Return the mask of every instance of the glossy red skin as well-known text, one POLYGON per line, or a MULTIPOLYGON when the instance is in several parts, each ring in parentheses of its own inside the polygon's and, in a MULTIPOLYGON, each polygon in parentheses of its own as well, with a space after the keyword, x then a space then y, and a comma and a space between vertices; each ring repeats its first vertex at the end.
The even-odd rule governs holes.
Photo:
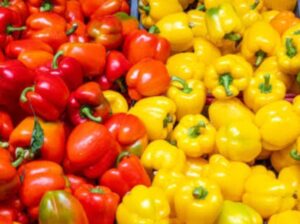
POLYGON ((77 0, 70 0, 66 2, 66 6, 65 17, 67 21, 67 22, 71 22, 76 20, 83 21, 84 21, 84 16, 82 11, 80 2, 77 0))
POLYGON ((9 114, 3 111, 0 111, 0 139, 3 143, 3 141, 8 141, 10 135, 13 130, 14 127, 13 124, 11 117, 9 114))
POLYGON ((109 82, 113 82, 125 75, 127 73, 131 66, 131 64, 127 59, 121 52, 117 51, 110 51, 107 56, 107 59, 105 71, 106 76, 109 82))
POLYGON ((119 201, 119 196, 115 193, 112 192, 109 188, 100 186, 95 186, 88 184, 84 184, 78 188, 75 192, 75 197, 79 200, 83 207, 86 213, 89 220, 89 224, 113 224, 114 222, 119 201), (102 191, 98 193, 90 191, 95 190, 102 191))
POLYGON ((151 182, 150 178, 147 173, 140 161, 138 157, 134 155, 129 155, 131 156, 124 157, 121 161, 117 166, 117 168, 110 169, 103 174, 100 180, 100 184, 105 186, 111 189, 112 191, 117 193, 121 198, 134 187, 140 185, 150 186, 151 182))
MULTIPOLYGON (((49 11, 62 15, 64 15, 66 7, 66 0, 51 0, 52 8, 53 9, 49 11)), ((28 6, 30 13, 31 14, 37 13, 41 11, 40 9, 43 4, 46 1, 42 0, 26 0, 26 2, 28 6)))
POLYGON ((75 32, 68 36, 68 38, 69 42, 74 43, 85 43, 90 41, 90 39, 87 34, 87 29, 86 25, 83 21, 79 20, 74 20, 68 24, 67 29, 69 30, 75 23, 78 26, 75 32))
POLYGON ((116 158, 120 151, 120 148, 118 144, 110 133, 105 127, 105 126, 91 121, 87 121, 87 122, 80 124, 74 128, 70 135, 68 139, 67 146, 67 158, 66 158, 71 166, 70 167, 76 172, 83 172, 86 177, 91 178, 95 178, 99 177, 108 169, 113 166, 116 158))
POLYGON ((51 121, 56 121, 60 117, 62 113, 66 108, 68 101, 70 93, 68 88, 64 81, 58 76, 53 76, 45 75, 41 74, 36 76, 35 80, 34 91, 29 91, 26 95, 27 101, 23 103, 20 98, 20 104, 23 109, 29 114, 33 114, 32 107, 35 113, 35 114, 46 120, 51 121))
POLYGON ((44 194, 49 191, 56 190, 65 189, 66 183, 62 167, 56 163, 48 161, 44 161, 40 160, 41 161, 33 161, 28 163, 24 165, 19 168, 18 172, 23 180, 22 185, 20 191, 20 196, 22 203, 27 207, 30 216, 35 220, 38 216, 38 207, 41 199, 44 194))
POLYGON ((68 87, 70 91, 74 90, 78 87, 83 83, 83 71, 81 66, 79 62, 75 59, 71 57, 66 57, 60 56, 62 57, 59 57, 57 62, 58 64, 58 68, 53 68, 52 66, 52 62, 47 63, 46 65, 42 66, 39 67, 35 69, 37 75, 47 75, 56 76, 62 78, 68 87))
POLYGON ((27 224, 29 223, 28 217, 24 214, 23 209, 24 211, 24 207, 21 201, 18 197, 11 197, 11 198, 5 201, 2 201, 0 207, 0 223, 8 224, 14 222, 12 221, 17 221, 18 223, 27 224), (4 219, 5 221, 5 222, 3 221, 4 219))
POLYGON ((87 184, 87 181, 83 178, 82 177, 71 174, 67 174, 69 175, 66 175, 66 179, 67 178, 69 183, 68 183, 72 193, 74 194, 75 192, 81 185, 86 184, 87 184))
POLYGON ((14 209, 8 206, 2 205, 0 205, 0 223, 3 224, 12 224, 17 218, 17 211, 14 209))
POLYGON ((114 84, 115 83, 113 83, 109 81, 108 80, 106 76, 107 75, 103 75, 99 77, 98 82, 101 88, 101 90, 107 90, 112 89, 112 88, 114 84))
POLYGON ((166 67, 161 61, 149 58, 148 59, 144 59, 139 62, 132 67, 128 72, 126 76, 126 82, 128 89, 129 96, 134 100, 138 100, 143 97, 147 97, 160 95, 165 93, 169 87, 171 79, 166 67))
POLYGON ((123 47, 123 52, 124 54, 132 64, 135 64, 143 59, 148 58, 159 60, 165 63, 170 55, 171 53, 171 48, 169 42, 165 38, 159 37, 157 35, 149 33, 145 30, 136 30, 127 35, 124 42, 123 47))
POLYGON ((28 8, 26 4, 23 0, 9 0, 7 5, 3 4, 0 6, 5 7, 6 7, 16 12, 20 15, 23 22, 26 20, 29 14, 28 8))
POLYGON ((16 40, 12 41, 7 45, 5 49, 5 53, 7 57, 15 59, 18 58, 19 54, 25 51, 32 51, 39 50, 48 52, 52 54, 53 53, 53 49, 47 44, 41 41, 42 40, 27 39, 23 39, 21 40, 16 40))
POLYGON ((83 106, 87 106, 92 109, 92 114, 96 117, 100 117, 104 120, 108 119, 111 113, 111 108, 108 102, 105 98, 103 94, 99 84, 95 82, 87 82, 82 85, 75 90, 71 95, 69 99, 68 108, 68 113, 70 121, 75 125, 77 125, 89 121, 89 119, 81 115, 81 109, 83 106))

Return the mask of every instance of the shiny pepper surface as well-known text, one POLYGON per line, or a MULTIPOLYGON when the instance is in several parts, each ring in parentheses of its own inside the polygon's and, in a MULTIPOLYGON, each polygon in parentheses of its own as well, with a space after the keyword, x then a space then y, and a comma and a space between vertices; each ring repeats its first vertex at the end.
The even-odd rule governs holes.
POLYGON ((270 218, 268 223, 271 224, 283 224, 287 223, 292 224, 300 224, 300 213, 299 211, 291 210, 287 210, 289 211, 282 212, 274 215, 270 218))
MULTIPOLYGON (((216 46, 206 39, 205 38, 197 37, 199 38, 194 38, 193 44, 193 48, 195 53, 198 58, 198 60, 202 62, 207 65, 211 64, 212 62, 221 56, 221 52, 220 51, 216 46)), ((203 77, 202 75, 201 77, 203 77)))

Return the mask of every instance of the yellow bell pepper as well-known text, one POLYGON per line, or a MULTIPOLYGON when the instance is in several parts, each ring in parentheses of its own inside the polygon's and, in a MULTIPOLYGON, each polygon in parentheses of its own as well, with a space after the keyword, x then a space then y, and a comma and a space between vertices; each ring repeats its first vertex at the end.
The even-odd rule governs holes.
POLYGON ((256 72, 254 78, 253 76, 250 82, 250 83, 243 93, 243 98, 245 103, 248 107, 254 111, 258 110, 265 105, 269 104, 269 103, 284 99, 286 94, 286 88, 284 83, 276 77, 276 75, 271 72, 256 72))
POLYGON ((300 70, 300 24, 296 24, 298 25, 293 26, 286 31, 285 32, 282 36, 282 43, 280 48, 277 53, 277 59, 281 70, 286 73, 293 75, 297 75, 297 74, 300 70))
POLYGON ((104 96, 108 101, 111 107, 112 112, 113 114, 118 113, 126 113, 128 110, 128 104, 126 100, 121 94, 116 91, 108 90, 104 91, 103 92, 104 96))
POLYGON ((222 126, 225 126, 230 124, 231 122, 243 120, 248 121, 254 121, 254 117, 255 117, 252 111, 248 108, 237 98, 230 98, 232 99, 224 100, 214 100, 208 109, 209 119, 215 128, 218 129, 222 126), (222 113, 219 112, 222 111, 222 113))
POLYGON ((296 199, 296 209, 299 210, 300 210, 300 168, 299 164, 297 165, 295 165, 287 167, 282 169, 279 174, 278 179, 282 181, 286 184, 293 188, 294 192, 294 196, 296 199))
POLYGON ((289 210, 287 211, 273 215, 270 219, 268 223, 269 224, 300 224, 300 212, 298 211, 293 210, 289 210))
POLYGON ((266 72, 274 74, 277 78, 283 82, 288 90, 292 85, 293 81, 294 83, 293 77, 285 73, 283 73, 279 67, 276 56, 272 56, 265 59, 262 63, 256 70, 254 74, 254 76, 258 73, 262 72, 266 72))
POLYGON ((159 35, 165 38, 170 42, 172 51, 175 52, 180 52, 188 50, 192 48, 194 35, 192 30, 189 25, 189 17, 186 13, 182 12, 178 13, 176 13, 166 16, 160 20, 156 23, 156 33, 159 33, 159 35))
POLYGON ((168 136, 171 131, 176 120, 175 114, 176 110, 176 106, 174 102, 170 99, 166 97, 162 96, 156 96, 154 97, 150 97, 139 100, 129 111, 129 113, 134 115, 141 119, 145 126, 147 130, 149 139, 152 140, 160 139, 164 139, 168 136))
POLYGON ((244 90, 248 85, 253 74, 253 71, 251 66, 243 57, 236 55, 229 54, 218 58, 210 65, 208 65, 204 79, 205 85, 215 98, 220 99, 227 99, 238 95, 240 91, 244 90))
POLYGON ((261 64, 266 57, 275 55, 279 48, 281 43, 281 39, 279 34, 268 22, 261 21, 256 22, 247 29, 246 29, 241 45, 241 53, 249 62, 257 67, 261 64))
POLYGON ((284 168, 289 166, 296 165, 300 165, 300 161, 296 160, 291 157, 291 154, 292 150, 296 149, 296 144, 293 144, 286 147, 287 148, 277 151, 273 152, 271 156, 271 163, 274 169, 278 172, 284 168))
POLYGON ((272 19, 276 17, 280 12, 276 10, 267 10, 269 11, 265 11, 261 13, 263 20, 269 23, 272 19))
POLYGON ((183 117, 188 114, 197 114, 201 113, 206 101, 206 90, 204 86, 203 82, 200 81, 195 79, 191 79, 186 81, 178 77, 174 76, 172 76, 172 82, 167 92, 167 96, 175 102, 177 110, 176 111, 176 116, 177 120, 179 120, 183 117))
POLYGON ((148 188, 142 185, 138 185, 132 189, 129 193, 125 195, 121 203, 118 207, 116 217, 118 224, 169 224, 170 222, 169 218, 170 210, 167 198, 163 191, 159 188, 155 187, 150 187, 148 188))
POLYGON ((266 105, 256 112, 255 121, 256 125, 259 127, 262 139, 262 144, 264 149, 272 151, 280 150, 285 148, 296 141, 297 138, 300 134, 300 118, 293 110, 292 105, 288 102, 284 100, 280 100, 266 105))
POLYGON ((239 17, 231 4, 227 3, 224 3, 214 8, 209 8, 206 12, 206 20, 209 38, 213 43, 220 47, 224 44, 224 39, 235 43, 236 42, 241 40, 242 38, 243 25, 239 17))
POLYGON ((186 160, 184 152, 180 149, 179 149, 175 146, 164 140, 155 140, 150 143, 146 148, 141 158, 141 162, 146 169, 151 170, 161 170, 159 169, 175 170, 182 171, 185 165, 185 160, 186 160))
POLYGON ((223 204, 221 213, 218 218, 218 220, 214 223, 217 224, 263 224, 263 221, 261 216, 252 208, 242 203, 229 201, 230 200, 226 200, 223 204))
POLYGON ((223 201, 222 195, 218 186, 214 183, 204 178, 187 178, 182 185, 178 186, 177 190, 175 193, 174 200, 175 208, 178 219, 186 224, 213 224, 217 218, 221 210, 222 205, 223 201))
POLYGON ((141 20, 142 23, 145 28, 149 28, 153 25, 158 21, 164 17, 171 14, 184 11, 179 1, 177 0, 163 0, 165 1, 157 0, 140 0, 139 3, 139 9, 141 20))
POLYGON ((258 128, 252 122, 248 121, 235 121, 226 126, 221 127, 218 131, 216 137, 216 145, 218 150, 220 154, 231 160, 235 161, 246 162, 250 162, 254 160, 260 153, 262 149, 260 132, 258 128))
POLYGON ((193 10, 189 10, 187 13, 189 17, 189 24, 193 32, 195 38, 196 37, 207 37, 207 28, 205 18, 205 13, 202 9, 201 5, 200 7, 197 8, 193 10))
POLYGON ((296 201, 293 197, 293 189, 282 181, 276 178, 274 172, 268 170, 263 166, 253 166, 251 173, 247 180, 245 184, 245 192, 243 196, 243 203, 248 205, 254 209, 264 218, 268 218, 277 213, 291 209, 295 206, 296 201))
POLYGON ((185 80, 192 79, 202 80, 204 76, 205 70, 205 65, 202 61, 196 54, 189 52, 184 52, 186 53, 181 53, 175 54, 168 58, 166 66, 169 73, 171 75, 179 77, 185 80))
POLYGON ((208 161, 203 158, 199 157, 201 158, 187 158, 186 161, 183 173, 188 177, 200 177, 202 176, 201 173, 204 167, 208 162, 208 161))
POLYGON ((183 117, 175 128, 171 135, 171 141, 176 143, 177 146, 184 151, 185 155, 191 157, 199 157, 206 154, 210 154, 214 150, 216 130, 209 122, 205 116, 198 114, 190 114, 183 117))
POLYGON ((209 164, 205 165, 201 173, 205 177, 216 182, 220 188, 223 196, 227 200, 238 201, 242 201, 242 196, 244 192, 244 186, 247 179, 251 172, 250 168, 247 164, 240 162, 231 162, 227 160, 224 156, 217 154, 214 155, 209 158, 209 164))
POLYGON ((295 8, 297 1, 298 0, 287 0, 283 2, 282 0, 264 0, 264 4, 268 9, 284 11, 284 10, 288 10, 293 11, 295 8))
POLYGON ((296 96, 293 100, 293 108, 295 112, 296 112, 299 117, 300 115, 300 96, 296 96))
MULTIPOLYGON (((210 42, 204 38, 199 37, 194 39, 193 48, 196 55, 200 61, 207 65, 211 64, 212 62, 221 56, 221 53, 219 49, 214 45, 210 42)), ((202 72, 201 68, 200 66, 200 69, 202 72)))

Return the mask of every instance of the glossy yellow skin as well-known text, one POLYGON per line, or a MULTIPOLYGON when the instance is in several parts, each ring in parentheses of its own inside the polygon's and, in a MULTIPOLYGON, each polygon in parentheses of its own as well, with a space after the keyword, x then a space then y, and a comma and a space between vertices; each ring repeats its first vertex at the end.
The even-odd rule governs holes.
POLYGON ((262 71, 264 72, 256 72, 254 77, 252 77, 250 82, 248 86, 244 91, 243 93, 244 102, 247 106, 248 107, 254 111, 258 110, 265 105, 274 102, 284 99, 286 94, 286 88, 284 83, 276 77, 276 75, 271 72, 266 72, 262 71), (269 84, 266 85, 266 80, 265 80, 268 75, 269 79, 269 84), (268 88, 267 86, 271 86, 269 90, 265 88, 261 88, 264 87, 261 85, 263 85, 268 88))
POLYGON ((254 209, 264 218, 268 218, 277 213, 291 209, 295 206, 296 201, 293 197, 293 189, 282 181, 276 178, 275 174, 271 171, 266 169, 266 167, 262 166, 254 166, 250 175, 246 182, 245 187, 245 192, 243 196, 243 203, 248 205, 254 209))
POLYGON ((279 33, 268 23, 263 21, 260 21, 256 22, 252 25, 245 31, 241 45, 241 53, 246 59, 248 61, 252 64, 255 65, 256 60, 257 58, 256 53, 260 51, 263 51, 266 55, 266 57, 275 55, 279 48, 281 43, 281 39, 279 33))
POLYGON ((264 0, 264 4, 268 9, 284 11, 282 10, 288 10, 293 11, 295 8, 297 1, 298 0, 286 0, 283 4, 282 0, 264 0))
POLYGON ((176 111, 176 117, 178 121, 183 117, 186 115, 191 114, 198 114, 202 111, 206 101, 206 90, 204 86, 203 82, 195 79, 191 79, 186 81, 187 86, 190 90, 190 92, 185 92, 183 85, 175 81, 172 82, 166 94, 169 98, 173 100, 176 105, 177 110, 176 111))
POLYGON ((108 101, 111 107, 112 112, 113 114, 118 113, 126 113, 128 110, 128 104, 126 100, 121 94, 116 91, 108 90, 104 91, 103 92, 104 96, 108 101))
POLYGON ((216 145, 218 150, 220 154, 233 161, 248 162, 252 161, 261 153, 262 147, 261 142, 261 138, 259 130, 253 123, 254 122, 240 120, 233 122, 226 126, 221 127, 218 131, 216 137, 216 145))
POLYGON ((187 14, 189 17, 189 23, 191 28, 194 35, 194 37, 207 37, 208 31, 207 33, 207 28, 205 18, 205 12, 195 9, 187 12, 187 14))
POLYGON ((184 11, 179 1, 177 0, 163 0, 165 1, 157 0, 140 0, 140 5, 144 6, 148 6, 151 8, 150 9, 149 13, 148 13, 140 8, 139 10, 141 17, 141 21, 143 25, 145 28, 149 28, 153 25, 158 21, 164 17, 171 14, 184 11))
POLYGON ((208 161, 202 158, 187 158, 186 161, 183 173, 184 173, 185 176, 190 177, 201 177, 202 175, 202 171, 205 165, 208 164, 208 161))
POLYGON ((153 170, 158 170, 162 169, 173 170, 182 171, 185 165, 185 160, 186 160, 184 152, 168 142, 164 140, 155 140, 157 141, 152 141, 146 148, 141 158, 141 161, 143 165, 146 169, 153 170))
POLYGON ((273 18, 277 16, 280 12, 276 10, 267 10, 269 11, 265 11, 261 13, 262 17, 263 20, 269 23, 273 18))
POLYGON ((296 96, 293 100, 293 108, 295 112, 296 112, 299 117, 300 115, 300 96, 296 96))
POLYGON ((178 186, 177 190, 174 197, 175 208, 178 219, 186 224, 213 224, 217 218, 221 209, 223 200, 222 195, 218 186, 214 183, 204 178, 187 178, 182 185, 178 186), (194 189, 199 187, 204 188, 208 193, 204 198, 198 199, 193 196, 194 189))
POLYGON ((202 172, 203 176, 216 182, 220 188, 223 196, 225 200, 240 201, 242 200, 242 196, 244 192, 244 186, 247 179, 251 172, 250 166, 245 163, 230 161, 223 156, 218 154, 215 154, 209 158, 209 164, 204 166, 202 172))
POLYGON ((159 31, 159 35, 165 38, 170 42, 172 51, 175 52, 182 52, 190 49, 193 45, 193 41, 194 35, 192 30, 189 26, 189 17, 186 13, 182 12, 178 13, 176 13, 166 16, 157 22, 156 25, 158 27, 159 31))
POLYGON ((217 224, 233 224, 233 220, 234 220, 234 224, 263 224, 263 221, 261 216, 252 208, 242 203, 236 202, 234 202, 226 200, 223 204, 221 213, 218 218, 218 220, 214 223, 217 224))
POLYGON ((298 161, 294 159, 290 156, 290 152, 294 149, 296 149, 296 144, 291 144, 284 149, 277 151, 273 152, 271 156, 271 163, 275 170, 278 172, 284 168, 287 167, 294 165, 300 165, 300 161, 298 161))
POLYGON ((243 57, 236 55, 229 54, 218 58, 210 65, 208 65, 204 79, 205 85, 215 98, 224 100, 225 99, 231 98, 238 95, 240 91, 246 89, 248 85, 253 74, 253 71, 251 66, 243 57), (224 86, 220 84, 220 79, 224 74, 228 74, 232 77, 232 81, 229 86, 230 95, 227 93, 224 86))
POLYGON ((264 149, 272 151, 275 151, 283 149, 295 142, 297 138, 300 134, 300 117, 294 112, 291 104, 284 100, 280 100, 282 101, 277 101, 264 106, 256 113, 255 120, 255 124, 259 127, 262 140, 262 144, 264 149))
POLYGON ((215 61, 215 60, 221 56, 221 53, 219 49, 205 38, 204 38, 199 37, 194 39, 193 48, 194 51, 199 60, 205 64, 208 65, 215 61))
POLYGON ((164 96, 157 96, 153 97, 150 97, 139 100, 129 111, 129 113, 134 115, 141 119, 147 130, 149 140, 163 139, 167 138, 167 137, 172 130, 174 124, 176 120, 175 114, 176 110, 176 104, 170 99, 164 96), (163 122, 168 118, 168 122, 163 122))
POLYGON ((171 76, 176 76, 181 78, 185 80, 193 79, 202 80, 204 76, 205 72, 205 65, 202 61, 201 58, 197 57, 197 55, 191 52, 183 52, 185 53, 181 53, 175 54, 168 58, 166 66, 168 71, 171 76))
POLYGON ((230 124, 231 122, 243 120, 250 121, 254 121, 255 116, 252 111, 248 108, 237 98, 230 98, 232 99, 224 100, 214 100, 210 106, 208 111, 209 115, 209 119, 215 128, 218 129, 222 126, 225 126, 230 124), (222 113, 219 112, 222 111, 222 113))
POLYGON ((300 24, 296 24, 298 25, 293 26, 286 31, 283 35, 282 37, 281 46, 277 53, 277 58, 280 69, 284 72, 292 75, 296 75, 300 70, 300 51, 299 53, 300 47, 300 35, 296 33, 300 31, 300 24), (291 41, 293 45, 296 50, 294 55, 290 55, 290 57, 287 53, 287 40, 291 40, 291 41))
POLYGON ((159 188, 155 187, 150 187, 148 188, 142 185, 138 185, 131 190, 129 194, 125 195, 122 202, 118 207, 116 216, 118 224, 169 224, 170 222, 169 217, 170 209, 167 198, 163 191, 159 188))
POLYGON ((270 219, 268 223, 269 224, 300 224, 300 212, 298 211, 293 210, 289 210, 278 214, 273 215, 270 219))

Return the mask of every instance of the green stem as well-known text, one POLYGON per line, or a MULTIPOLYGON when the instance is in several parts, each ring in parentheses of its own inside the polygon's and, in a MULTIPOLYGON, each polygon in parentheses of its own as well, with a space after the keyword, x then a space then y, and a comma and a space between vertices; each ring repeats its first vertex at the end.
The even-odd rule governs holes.
POLYGON ((73 23, 71 28, 70 29, 66 31, 66 35, 69 36, 76 32, 76 31, 78 28, 78 24, 77 23, 73 23))
POLYGON ((57 69, 58 67, 58 58, 62 56, 64 53, 63 51, 58 51, 53 58, 52 63, 52 67, 53 69, 57 69))
POLYGON ((132 154, 128 151, 124 151, 122 152, 118 155, 118 156, 116 160, 116 166, 118 166, 121 161, 126 157, 130 156, 132 154))
POLYGON ((195 125, 196 126, 191 127, 188 129, 188 133, 189 137, 194 138, 199 137, 197 136, 201 135, 201 131, 200 130, 201 128, 205 128, 206 126, 204 121, 200 121, 199 124, 195 125))
POLYGON ((26 87, 22 92, 20 96, 20 101, 23 103, 27 102, 28 100, 26 96, 27 93, 29 92, 33 92, 35 90, 34 86, 30 86, 32 87, 26 87))
POLYGON ((196 10, 201 11, 205 11, 206 9, 205 5, 203 4, 199 5, 196 9, 196 10))
POLYGON ((100 194, 104 194, 104 192, 102 188, 98 187, 94 188, 93 188, 89 191, 92 193, 100 194))
POLYGON ((163 126, 165 129, 168 125, 168 124, 173 122, 173 117, 169 114, 164 118, 163 122, 163 126))
POLYGON ((80 113, 83 116, 91 120, 92 121, 99 123, 103 120, 102 119, 101 117, 97 117, 93 116, 92 111, 93 110, 89 107, 87 106, 85 106, 81 108, 80 113))
POLYGON ((300 72, 299 72, 296 77, 296 80, 299 85, 300 83, 300 72))
POLYGON ((261 83, 259 86, 259 90, 260 88, 261 93, 270 93, 272 90, 272 85, 270 83, 270 76, 271 75, 268 74, 264 75, 264 83, 261 83))
POLYGON ((154 34, 160 33, 160 32, 159 28, 155 25, 154 25, 150 27, 148 31, 149 33, 154 34))
POLYGON ((298 149, 292 149, 290 152, 290 156, 295 160, 300 161, 300 155, 297 150, 298 149))
POLYGON ((12 25, 8 25, 6 28, 6 33, 8 34, 12 34, 13 32, 26 30, 26 26, 18 27, 13 27, 12 25))
POLYGON ((40 7, 40 11, 44 12, 51 11, 53 8, 53 6, 49 0, 45 0, 47 1, 44 1, 43 5, 40 7))
POLYGON ((0 147, 3 148, 8 148, 9 144, 8 142, 4 142, 0 141, 0 147))
POLYGON ((208 194, 208 192, 205 188, 201 186, 202 187, 196 187, 193 192, 193 197, 196 199, 204 200, 208 194))
POLYGON ((224 36, 224 40, 225 39, 236 42, 240 41, 242 38, 243 37, 239 34, 231 32, 232 33, 228 33, 224 36))
POLYGON ((114 81, 116 82, 116 83, 120 89, 121 93, 126 93, 127 90, 123 83, 121 79, 120 78, 114 81))
POLYGON ((255 1, 250 7, 251 10, 255 10, 259 4, 260 2, 260 0, 255 0, 255 1))
POLYGON ((259 65, 263 62, 267 55, 264 51, 260 50, 258 51, 257 51, 255 55, 256 57, 255 65, 256 67, 261 66, 259 65))
POLYGON ((145 5, 147 6, 143 5, 140 5, 139 8, 140 9, 144 11, 148 16, 149 14, 151 9, 150 5, 145 5))
POLYGON ((176 76, 172 76, 171 79, 173 81, 175 81, 181 84, 183 88, 182 91, 187 94, 191 93, 193 90, 194 89, 190 88, 185 80, 181 78, 176 76))
POLYGON ((12 166, 15 167, 19 167, 17 166, 21 165, 25 158, 26 150, 22 148, 17 148, 15 153, 16 155, 16 159, 13 163, 12 161, 12 166))
POLYGON ((9 5, 9 0, 3 0, 3 2, 1 4, 2 7, 8 7, 9 5))
POLYGON ((293 39, 291 38, 286 38, 286 43, 285 41, 286 49, 286 55, 290 58, 292 58, 296 56, 298 52, 296 47, 293 42, 293 39))
POLYGON ((230 73, 226 73, 222 75, 221 75, 219 79, 219 82, 224 88, 227 96, 231 96, 233 95, 230 89, 230 86, 233 81, 233 78, 230 73))

